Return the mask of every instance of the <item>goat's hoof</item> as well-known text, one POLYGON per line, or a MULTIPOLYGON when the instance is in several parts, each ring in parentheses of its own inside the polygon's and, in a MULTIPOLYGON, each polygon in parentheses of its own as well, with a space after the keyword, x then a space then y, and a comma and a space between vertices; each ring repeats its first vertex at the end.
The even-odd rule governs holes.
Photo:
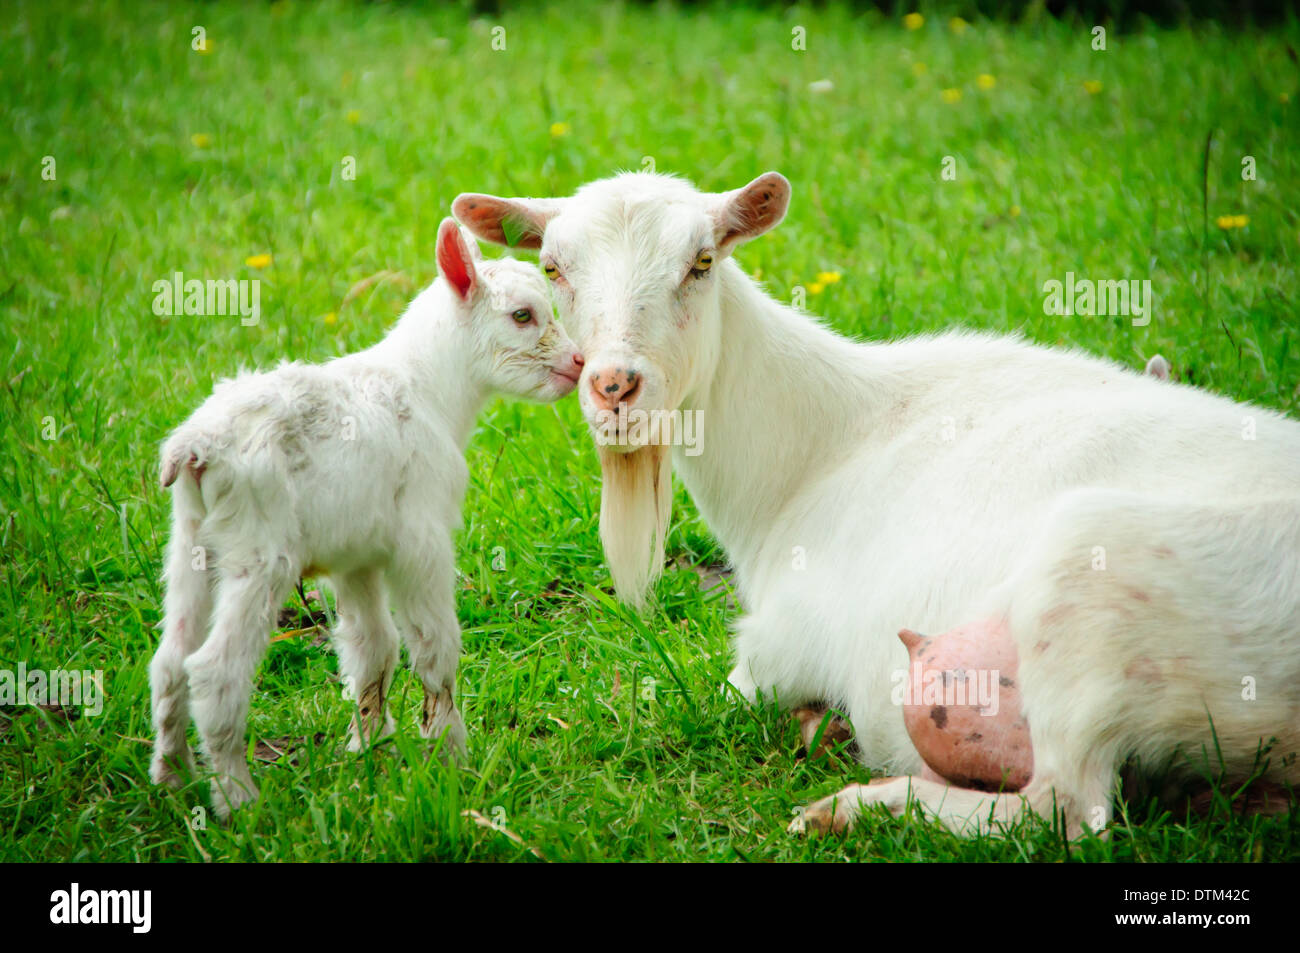
POLYGON ((250 779, 243 781, 232 778, 219 778, 213 780, 211 786, 211 798, 214 811, 220 821, 226 822, 234 811, 257 800, 260 795, 257 787, 250 779))
POLYGON ((830 832, 837 832, 843 828, 836 829, 833 811, 822 802, 816 802, 801 809, 787 827, 788 833, 801 836, 814 833, 822 834, 830 832))
POLYGON ((350 752, 359 753, 369 746, 377 743, 394 732, 395 724, 391 715, 388 711, 385 699, 385 683, 387 676, 381 675, 361 692, 349 729, 349 741, 347 747, 350 752))
POLYGON ((815 760, 833 751, 836 747, 852 743, 854 738, 851 725, 841 717, 835 716, 826 721, 826 726, 818 743, 814 745, 817 740, 817 734, 826 718, 827 709, 823 707, 805 707, 794 710, 794 715, 800 726, 800 736, 805 754, 809 760, 815 760))
POLYGON ((152 760, 150 768, 150 779, 155 784, 165 786, 174 790, 179 789, 184 786, 183 773, 192 773, 194 768, 192 756, 187 750, 183 755, 164 756, 156 753, 152 760))
POLYGON ((447 724, 439 734, 430 733, 424 736, 428 739, 438 743, 441 738, 439 750, 443 763, 464 763, 467 752, 467 731, 457 711, 454 722, 447 724))
POLYGON ((828 833, 841 834, 851 829, 858 811, 858 800, 855 794, 859 786, 853 785, 835 794, 814 802, 800 810, 787 829, 789 833, 799 835, 811 833, 828 833))
POLYGON ((381 725, 377 720, 370 718, 363 718, 360 727, 355 718, 349 729, 349 739, 347 745, 347 751, 354 753, 361 753, 368 747, 373 746, 395 733, 395 723, 390 713, 385 713, 384 721, 381 725))
POLYGON ((463 719, 452 698, 450 690, 445 689, 435 694, 426 691, 423 708, 420 732, 422 738, 434 741, 441 739, 441 754, 444 762, 455 762, 463 760, 467 750, 467 732, 463 719))

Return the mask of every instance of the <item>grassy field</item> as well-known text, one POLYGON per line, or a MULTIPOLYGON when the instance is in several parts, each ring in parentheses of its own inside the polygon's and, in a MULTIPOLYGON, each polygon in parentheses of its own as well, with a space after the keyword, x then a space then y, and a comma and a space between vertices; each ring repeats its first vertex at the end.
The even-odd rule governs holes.
POLYGON ((787 222, 738 254, 778 298, 806 288, 808 306, 844 333, 881 339, 954 326, 1019 331, 1044 344, 1077 346, 1136 367, 1159 351, 1182 380, 1295 414, 1300 403, 1300 100, 1296 23, 1270 34, 1228 34, 1211 25, 1111 36, 1094 52, 1088 23, 958 23, 923 7, 924 23, 840 8, 790 13, 638 6, 536 7, 499 15, 378 5, 9 3, 0 15, 0 361, 0 667, 103 670, 104 712, 75 719, 31 707, 0 709, 0 860, 531 860, 764 860, 1300 860, 1300 817, 1176 821, 1138 802, 1124 806, 1109 838, 1068 846, 1045 824, 1002 840, 959 841, 916 820, 870 817, 848 837, 797 840, 784 833, 793 808, 870 775, 862 766, 802 758, 792 720, 723 695, 732 609, 718 590, 703 594, 695 570, 725 559, 681 490, 656 608, 640 619, 613 603, 597 537, 599 470, 575 405, 491 404, 472 441, 458 590, 466 647, 457 687, 470 732, 470 762, 458 771, 429 760, 415 730, 420 691, 403 669, 395 682, 399 735, 365 756, 348 755, 341 743, 351 710, 336 684, 336 660, 295 598, 260 675, 248 725, 263 799, 227 827, 201 820, 206 783, 172 795, 148 785, 148 662, 155 644, 168 500, 156 487, 157 444, 225 375, 288 358, 318 361, 372 344, 434 273, 434 231, 458 191, 556 195, 619 169, 653 166, 722 190, 778 168, 796 188, 787 222), (1045 315, 1043 283, 1068 275, 1152 281, 1154 320, 1045 315), (261 279, 261 319, 154 315, 152 283, 181 271, 187 277, 261 279), (468 810, 518 836, 476 824, 468 810), (200 25, 208 50, 191 48, 200 25))

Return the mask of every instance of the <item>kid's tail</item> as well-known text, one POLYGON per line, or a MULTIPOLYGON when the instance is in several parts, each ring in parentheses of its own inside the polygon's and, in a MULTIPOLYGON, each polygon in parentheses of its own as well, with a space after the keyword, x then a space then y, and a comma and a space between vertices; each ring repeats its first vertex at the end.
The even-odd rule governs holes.
POLYGON ((162 447, 160 465, 160 486, 165 489, 173 484, 184 469, 189 468, 197 480, 218 447, 216 437, 212 432, 186 421, 167 439, 162 447))

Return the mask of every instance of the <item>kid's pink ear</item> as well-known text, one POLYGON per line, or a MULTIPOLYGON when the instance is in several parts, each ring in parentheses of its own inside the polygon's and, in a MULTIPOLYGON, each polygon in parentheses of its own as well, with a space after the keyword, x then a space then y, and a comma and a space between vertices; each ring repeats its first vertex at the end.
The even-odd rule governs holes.
POLYGON ((454 219, 447 217, 440 224, 437 241, 436 255, 439 272, 449 283, 462 301, 468 301, 477 289, 478 280, 474 263, 475 255, 471 252, 459 227, 454 219))

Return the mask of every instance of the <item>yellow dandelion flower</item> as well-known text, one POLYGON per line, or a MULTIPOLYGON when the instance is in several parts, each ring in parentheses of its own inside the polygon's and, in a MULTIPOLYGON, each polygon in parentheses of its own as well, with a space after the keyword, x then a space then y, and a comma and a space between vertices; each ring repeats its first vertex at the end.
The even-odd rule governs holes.
POLYGON ((263 253, 250 256, 245 261, 246 266, 257 269, 262 269, 267 267, 272 264, 273 258, 270 254, 263 253))
POLYGON ((919 13, 914 12, 906 14, 903 18, 902 22, 905 28, 910 31, 914 31, 920 29, 924 23, 924 17, 919 13))
POLYGON ((996 85, 996 79, 992 74, 980 74, 977 78, 977 86, 982 90, 992 90, 996 85))
POLYGON ((326 325, 331 326, 335 325, 337 320, 336 313, 334 312, 329 312, 323 316, 323 321, 326 325))
POLYGON ((353 124, 359 123, 361 118, 361 114, 358 110, 354 109, 347 112, 345 118, 348 123, 353 124))
POLYGON ((808 292, 813 295, 820 295, 824 289, 824 284, 818 280, 813 282, 808 285, 808 292))
POLYGON ((1215 221, 1216 226, 1222 230, 1228 230, 1244 228, 1249 222, 1249 217, 1245 215, 1226 215, 1217 217, 1215 221))
POLYGON ((1083 87, 1089 95, 1095 95, 1101 92, 1103 85, 1099 80, 1088 80, 1083 83, 1083 87))
POLYGON ((571 128, 569 123, 565 122, 556 122, 551 124, 550 129, 550 135, 554 138, 558 138, 568 134, 571 128))
POLYGON ((950 19, 949 24, 950 29, 954 34, 961 35, 968 27, 969 23, 959 16, 955 16, 950 19))
POLYGON ((838 283, 841 279, 841 273, 834 271, 824 271, 817 274, 816 282, 824 285, 838 283))
POLYGON ((962 91, 958 88, 947 88, 941 91, 941 96, 944 102, 950 104, 954 104, 960 102, 962 98, 962 91))
POLYGON ((205 133, 196 133, 191 136, 191 143, 197 148, 206 148, 211 145, 212 140, 211 136, 205 133))
POLYGON ((1238 215, 1233 217, 1233 223, 1235 228, 1245 228, 1249 223, 1249 217, 1245 215, 1238 215))
POLYGON ((1016 205, 1012 205, 1009 209, 1009 213, 1012 218, 1018 218, 1021 214, 1021 210, 1020 206, 1016 205))
POLYGON ((927 73, 928 67, 924 62, 914 62, 911 67, 913 74, 917 77, 922 77, 927 73))

